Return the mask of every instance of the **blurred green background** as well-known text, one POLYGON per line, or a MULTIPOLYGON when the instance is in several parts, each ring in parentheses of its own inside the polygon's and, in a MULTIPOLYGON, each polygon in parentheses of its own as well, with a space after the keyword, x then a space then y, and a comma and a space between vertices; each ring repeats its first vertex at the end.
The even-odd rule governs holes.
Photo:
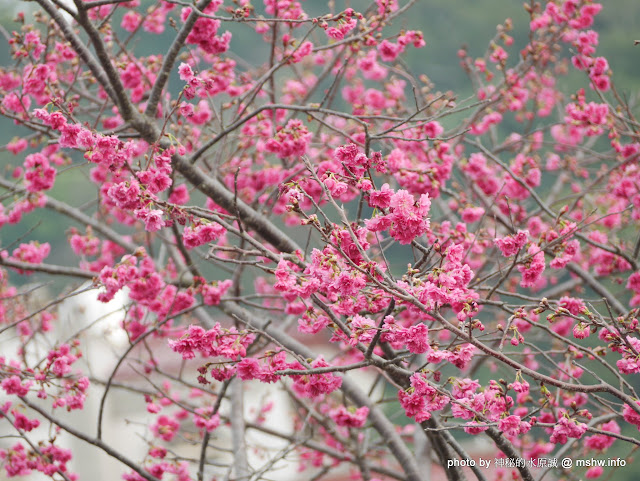
MULTIPOLYGON (((416 2, 409 12, 397 19, 387 30, 394 33, 401 29, 420 29, 423 33, 428 46, 422 49, 408 48, 403 57, 414 76, 427 75, 438 91, 454 91, 460 100, 472 94, 469 82, 459 65, 457 51, 464 44, 472 58, 483 56, 489 42, 496 32, 496 25, 508 18, 512 19, 514 27, 510 33, 515 39, 511 52, 516 52, 527 42, 529 18, 520 0, 431 0, 416 2)), ((640 37, 637 27, 640 19, 640 2, 632 0, 614 0, 606 3, 594 26, 601 36, 597 54, 607 57, 614 73, 613 78, 620 93, 633 104, 640 86, 640 46, 634 47, 634 40, 640 37)), ((27 221, 18 226, 5 226, 0 233, 1 244, 4 248, 36 226, 33 238, 48 239, 56 256, 66 259, 70 254, 61 220, 48 211, 44 217, 37 212, 29 215, 27 221)), ((250 24, 233 24, 222 26, 233 33, 231 49, 235 57, 250 65, 260 65, 268 56, 269 48, 253 30, 250 24)), ((61 195, 77 207, 96 199, 95 189, 81 169, 69 169, 59 175, 51 195, 61 195)), ((136 53, 145 55, 165 51, 170 43, 172 29, 168 28, 165 34, 159 36, 140 31, 134 44, 136 53)), ((326 2, 306 0, 302 5, 310 16, 325 14, 329 4, 336 13, 348 6, 363 10, 371 3, 363 0, 326 2)), ((13 20, 16 12, 23 8, 34 10, 34 3, 1 0, 0 23, 8 33, 20 27, 13 20)), ((9 120, 1 119, 0 146, 17 136, 24 135, 27 131, 9 120)), ((6 151, 0 151, 0 167, 5 168, 5 178, 13 167, 21 164, 27 151, 16 157, 6 151)), ((576 72, 559 80, 570 94, 584 84, 583 72, 576 72)), ((5 47, 0 50, 0 65, 11 65, 13 61, 5 40, 5 47)), ((180 88, 181 82, 174 75, 170 86, 176 90, 180 88)), ((260 11, 262 2, 255 1, 256 9, 260 11)), ((327 42, 322 33, 318 42, 327 42)), ((117 24, 122 13, 117 13, 117 24)))

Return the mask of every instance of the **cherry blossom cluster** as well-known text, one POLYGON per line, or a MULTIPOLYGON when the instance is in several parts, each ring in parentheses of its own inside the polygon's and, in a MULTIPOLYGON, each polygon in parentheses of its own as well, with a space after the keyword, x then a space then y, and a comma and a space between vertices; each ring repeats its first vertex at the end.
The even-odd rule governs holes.
POLYGON ((176 352, 180 354, 183 359, 194 359, 196 351, 206 358, 221 356, 229 359, 233 359, 246 356, 246 350, 253 340, 255 336, 250 333, 239 332, 234 328, 224 329, 218 324, 211 329, 206 331, 201 327, 192 325, 188 328, 181 338, 169 342, 170 347, 176 352))

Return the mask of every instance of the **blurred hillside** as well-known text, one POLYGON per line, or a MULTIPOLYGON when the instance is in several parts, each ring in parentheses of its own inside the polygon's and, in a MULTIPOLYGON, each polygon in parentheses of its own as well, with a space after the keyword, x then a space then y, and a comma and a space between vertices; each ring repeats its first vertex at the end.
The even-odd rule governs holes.
MULTIPOLYGON (((496 25, 508 18, 512 19, 514 40, 512 62, 517 62, 517 52, 527 42, 529 18, 520 0, 431 0, 416 2, 408 14, 399 18, 388 31, 394 33, 402 28, 422 30, 428 45, 421 49, 407 49, 405 59, 416 77, 426 74, 438 91, 455 91, 460 99, 472 94, 470 85, 459 64, 457 51, 464 44, 472 57, 482 57, 496 30, 496 25)), ((607 57, 614 72, 613 78, 620 92, 632 100, 640 88, 640 46, 634 48, 633 41, 640 36, 636 28, 640 14, 640 2, 633 0, 617 0, 605 4, 595 26, 600 35, 599 53, 607 57)), ((60 228, 55 215, 48 213, 44 216, 37 212, 29 216, 29 226, 23 223, 20 227, 5 226, 0 234, 1 248, 6 249, 32 229, 36 231, 30 235, 49 240, 60 263, 71 254, 66 242, 66 234, 60 228)), ((233 32, 232 53, 241 68, 262 64, 269 54, 269 46, 263 42, 256 42, 257 36, 251 24, 235 24, 223 26, 233 32)), ((78 169, 67 169, 58 179, 52 195, 56 196, 62 192, 73 193, 73 197, 64 199, 79 207, 96 198, 95 189, 78 169)), ((366 0, 337 0, 330 2, 306 0, 303 5, 310 16, 325 14, 329 4, 336 13, 349 6, 362 11, 372 4, 366 0)), ((171 28, 162 36, 141 32, 133 45, 138 55, 148 55, 168 48, 171 37, 171 28)), ((35 5, 11 0, 0 0, 0 23, 8 34, 20 26, 12 21, 20 8, 34 9, 35 5)), ((0 145, 4 145, 14 137, 24 135, 26 131, 10 121, 3 119, 0 131, 0 145)), ((16 157, 5 151, 0 153, 0 166, 7 178, 14 166, 21 164, 27 151, 16 157)), ((577 72, 562 80, 570 93, 576 89, 583 73, 577 72)), ((0 50, 0 65, 7 65, 12 62, 6 40, 2 39, 6 46, 0 50)), ((181 83, 175 75, 169 86, 176 91, 181 87, 181 83)), ((326 42, 326 36, 318 31, 316 43, 326 42)), ((255 0, 256 12, 261 14, 262 2, 255 0)), ((81 155, 74 155, 77 162, 83 162, 81 155)), ((96 205, 87 204, 87 210, 92 211, 96 205)))
MULTIPOLYGON (((450 89, 455 91, 466 86, 465 78, 461 76, 455 55, 461 45, 466 45, 472 57, 483 57, 489 41, 496 34, 495 26, 508 18, 513 20, 514 51, 519 50, 527 41, 529 19, 520 0, 487 0, 483 1, 459 0, 432 0, 428 2, 420 2, 413 8, 413 14, 407 17, 407 28, 418 28, 423 30, 428 46, 418 54, 412 50, 408 61, 412 67, 427 74, 439 89, 450 89)), ((640 85, 640 46, 634 47, 633 42, 639 37, 638 24, 640 17, 640 2, 633 0, 616 0, 603 3, 602 12, 597 17, 593 29, 599 32, 600 45, 597 53, 606 57, 614 72, 613 79, 621 90, 635 96, 640 85)))
MULTIPOLYGON (((527 42, 529 18, 520 0, 431 0, 417 2, 407 15, 402 16, 388 30, 395 33, 402 28, 422 30, 428 45, 421 49, 407 49, 405 59, 416 77, 426 74, 438 91, 455 91, 460 99, 472 94, 467 78, 458 64, 457 50, 464 44, 472 57, 482 57, 496 30, 496 25, 508 18, 512 19, 514 41, 511 62, 517 62, 517 52, 527 42)), ((636 27, 640 14, 640 2, 633 0, 618 0, 605 4, 595 26, 600 35, 599 54, 606 56, 614 72, 613 78, 620 92, 633 102, 640 87, 640 46, 634 48, 633 41, 640 36, 636 27)), ((19 227, 5 226, 0 234, 1 248, 6 249, 35 228, 33 235, 41 239, 48 239, 60 263, 71 254, 66 242, 66 234, 60 228, 55 215, 48 213, 44 216, 37 212, 29 216, 29 227, 24 223, 19 227)), ((269 56, 268 45, 263 42, 256 42, 257 36, 251 24, 235 24, 223 26, 233 33, 232 54, 241 68, 260 64, 269 56)), ((65 199, 77 207, 96 199, 95 189, 80 171, 72 168, 59 175, 52 196, 62 192, 73 193, 73 197, 65 199)), ((349 6, 363 11, 372 3, 364 0, 337 0, 329 2, 307 0, 303 5, 310 16, 325 14, 329 5, 333 5, 333 11, 338 12, 349 6)), ((167 34, 159 36, 141 32, 134 45, 137 55, 147 55, 161 51, 169 47, 171 29, 167 28, 167 34)), ((12 21, 20 8, 34 9, 33 3, 0 0, 0 23, 8 34, 20 26, 12 21)), ((26 134, 25 130, 3 118, 0 133, 0 145, 4 145, 14 137, 26 134)), ((21 164, 27 151, 16 157, 3 150, 0 154, 0 164, 5 176, 9 177, 14 166, 21 164)), ((580 78, 581 72, 576 72, 562 80, 570 93, 585 80, 580 78)), ((6 40, 2 39, 6 46, 0 50, 0 64, 7 65, 12 62, 6 40)), ((170 85, 176 92, 182 85, 176 75, 170 85)), ((319 32, 315 42, 327 42, 324 34, 319 32)), ((256 10, 260 13, 262 2, 255 0, 256 10)), ((83 162, 82 156, 74 154, 77 162, 83 162)), ((87 204, 87 210, 92 211, 96 205, 87 204)))

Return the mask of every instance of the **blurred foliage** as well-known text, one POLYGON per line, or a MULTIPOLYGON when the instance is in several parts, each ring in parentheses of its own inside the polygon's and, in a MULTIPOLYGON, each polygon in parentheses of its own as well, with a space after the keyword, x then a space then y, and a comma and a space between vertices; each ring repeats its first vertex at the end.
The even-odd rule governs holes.
MULTIPOLYGON (((404 60, 417 77, 425 74, 434 85, 436 90, 457 92, 459 99, 472 95, 469 81, 460 67, 457 52, 464 45, 473 58, 482 57, 496 32, 496 25, 511 17, 513 23, 514 44, 511 50, 513 61, 517 61, 517 51, 527 42, 529 18, 520 0, 431 0, 417 2, 407 15, 402 16, 387 30, 390 34, 402 29, 418 29, 423 31, 428 46, 421 49, 408 48, 404 60)), ((605 4, 595 27, 600 33, 599 53, 607 58, 615 73, 614 79, 621 93, 632 102, 637 93, 640 75, 640 46, 634 47, 633 40, 640 37, 636 30, 637 20, 640 15, 640 2, 633 0, 616 0, 615 4, 605 4)), ((65 234, 54 216, 44 212, 29 214, 28 222, 18 227, 5 226, 0 237, 3 247, 11 244, 36 225, 37 237, 52 243, 54 253, 69 255, 65 234)), ((241 69, 261 64, 269 56, 269 45, 258 41, 252 24, 233 23, 223 26, 233 33, 232 54, 241 69)), ((54 194, 63 192, 73 205, 80 206, 89 199, 95 199, 95 188, 73 168, 59 176, 54 194)), ((310 17, 327 13, 327 6, 335 13, 347 7, 364 10, 372 4, 366 0, 340 0, 324 2, 315 0, 303 2, 310 17)), ((137 55, 155 54, 169 47, 170 35, 157 35, 141 32, 132 45, 137 55)), ((0 23, 8 34, 21 27, 13 21, 16 13, 22 6, 33 11, 33 4, 5 0, 0 2, 0 23)), ((17 136, 24 135, 27 131, 8 120, 3 120, 0 135, 0 146, 17 136)), ((0 153, 0 164, 7 177, 13 166, 21 164, 27 151, 16 157, 5 151, 0 153)), ((575 72, 563 81, 569 92, 575 91, 579 84, 584 84, 583 72, 575 72)), ((13 62, 5 40, 5 47, 0 50, 0 61, 3 66, 13 62)), ((180 89, 180 81, 175 74, 170 85, 172 90, 180 89)), ((326 42, 324 33, 318 30, 315 41, 326 42)), ((262 2, 255 1, 257 13, 262 13, 262 2)), ((76 161, 82 160, 80 156, 74 156, 76 161)))
MULTIPOLYGON (((388 30, 389 35, 401 29, 418 29, 423 31, 428 46, 421 49, 408 48, 404 60, 416 76, 426 75, 438 91, 454 91, 460 99, 472 95, 470 83, 460 67, 457 52, 464 45, 473 58, 482 57, 496 32, 496 26, 509 17, 513 22, 514 44, 512 48, 512 63, 518 60, 517 52, 527 42, 529 18, 520 0, 432 0, 416 2, 408 14, 400 17, 388 30)), ((633 0, 616 0, 615 4, 605 4, 595 27, 600 33, 599 53, 607 57, 615 73, 614 79, 622 95, 632 100, 637 95, 640 64, 636 59, 640 56, 640 46, 634 48, 633 41, 640 36, 636 31, 637 20, 640 15, 640 2, 633 0)), ((28 222, 17 227, 5 226, 0 237, 3 248, 17 240, 33 227, 38 231, 33 236, 52 242, 53 252, 66 256, 70 255, 65 234, 53 216, 43 212, 29 214, 28 222)), ((232 23, 223 27, 233 32, 232 53, 240 68, 244 69, 263 63, 269 54, 269 45, 264 42, 256 42, 257 36, 253 30, 253 24, 232 23)), ((62 192, 67 194, 66 199, 76 206, 80 206, 89 199, 95 199, 95 187, 73 169, 59 175, 54 195, 62 192)), ((310 16, 326 14, 328 6, 334 14, 349 6, 362 11, 371 6, 369 0, 339 0, 323 2, 314 0, 304 2, 304 7, 310 16)), ((137 55, 154 54, 167 49, 170 44, 170 35, 157 35, 141 32, 132 44, 137 55)), ((15 14, 22 7, 33 11, 34 4, 0 0, 0 23, 8 34, 21 27, 14 20, 15 14)), ((8 120, 3 120, 0 135, 0 146, 17 136, 24 135, 27 131, 8 120)), ((27 151, 16 158, 7 152, 0 152, 0 164, 7 177, 13 166, 21 164, 27 151)), ((562 81, 569 92, 575 91, 579 84, 584 84, 583 72, 576 72, 562 81)), ((4 48, 0 49, 0 61, 3 66, 12 62, 6 40, 4 48)), ((172 90, 177 91, 182 84, 175 74, 170 84, 172 90)), ((327 42, 323 31, 317 31, 314 41, 327 42)), ((258 14, 263 13, 262 1, 254 2, 258 14)), ((74 156, 76 161, 82 160, 80 156, 74 156)))

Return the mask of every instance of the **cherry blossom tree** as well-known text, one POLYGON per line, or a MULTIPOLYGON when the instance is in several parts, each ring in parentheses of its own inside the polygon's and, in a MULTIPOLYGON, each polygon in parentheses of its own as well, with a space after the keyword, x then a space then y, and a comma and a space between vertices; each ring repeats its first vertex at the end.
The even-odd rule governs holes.
MULTIPOLYGON (((488 479, 466 450, 471 437, 486 439, 501 462, 492 479, 558 479, 568 473, 551 458, 596 458, 609 451, 625 457, 638 447, 640 343, 636 306, 640 305, 640 140, 634 111, 616 89, 606 58, 598 55, 598 35, 592 24, 603 6, 590 0, 557 0, 526 3, 522 13, 529 25, 527 44, 515 45, 510 19, 500 25, 483 58, 472 58, 464 48, 457 59, 473 87, 472 96, 437 91, 426 77, 414 77, 402 56, 414 49, 428 49, 421 32, 400 28, 415 0, 378 0, 357 10, 326 3, 326 14, 313 18, 298 0, 92 1, 36 0, 38 13, 18 16, 8 40, 12 61, 0 70, 1 114, 23 132, 5 146, 17 167, 1 179, 0 223, 7 233, 2 236, 0 335, 20 343, 0 356, 2 446, 0 463, 9 478, 38 471, 53 479, 76 480, 70 467, 75 453, 60 442, 73 437, 118 462, 125 480, 277 479, 283 463, 296 465, 298 479, 332 479, 341 468, 355 480, 427 480, 438 465, 448 480, 488 479), (120 327, 127 337, 113 362, 92 370, 83 326, 65 332, 59 308, 80 292, 88 292, 106 308, 116 295, 127 294, 120 327), (139 457, 121 448, 120 436, 106 433, 105 404, 120 392, 131 394, 146 415, 139 457), (280 392, 292 430, 267 426, 275 402, 259 398, 253 413, 245 409, 251 386, 269 385, 280 392), (52 248, 33 226, 34 220, 56 214, 74 257, 52 248), (238 37, 246 44, 265 44, 270 55, 255 66, 233 52, 238 37), (53 297, 40 301, 25 280, 62 278, 66 281, 53 297), (257 459, 249 432, 260 432, 284 443, 282 448, 257 459), (558 79, 569 71, 580 78, 581 88, 561 91, 558 79), (98 407, 90 422, 76 423, 92 398, 98 407), (91 191, 95 201, 84 204, 74 196, 91 191), (58 188, 73 174, 77 188, 58 188), (220 458, 222 439, 233 449, 220 458)), ((578 474, 592 479, 617 468, 594 466, 578 474)))

